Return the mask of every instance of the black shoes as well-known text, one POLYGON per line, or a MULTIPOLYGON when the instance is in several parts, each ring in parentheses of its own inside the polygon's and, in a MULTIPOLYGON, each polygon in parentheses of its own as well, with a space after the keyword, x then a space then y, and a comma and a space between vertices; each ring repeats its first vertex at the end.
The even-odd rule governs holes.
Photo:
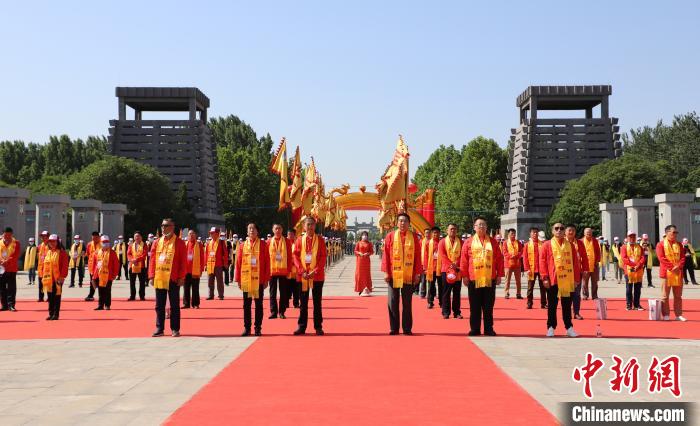
MULTIPOLYGON (((94 298, 92 297, 88 297, 90 296, 87 297, 83 300, 88 301, 94 301, 94 298)), ((41 299, 38 301, 42 301, 41 299)))
POLYGON ((255 329, 254 334, 256 336, 261 336, 261 329, 255 329))
POLYGON ((17 311, 15 307, 14 306, 10 306, 12 307, 9 307, 9 311, 14 312, 16 312, 17 311))
POLYGON ((484 335, 489 336, 495 336, 497 335, 495 331, 493 330, 489 330, 484 332, 484 335))
POLYGON ((296 335, 303 335, 305 334, 305 330, 300 328, 296 329, 298 330, 295 330, 293 334, 296 335))
POLYGON ((99 306, 93 310, 97 310, 95 311, 99 310, 103 310, 104 308, 100 306, 99 306))
POLYGON ((224 300, 224 296, 219 296, 218 299, 220 300, 224 300))
POLYGON ((468 332, 468 336, 479 336, 481 333, 478 331, 471 330, 468 332))
POLYGON ((212 296, 210 296, 205 299, 207 300, 212 300, 215 298, 212 296))
POLYGON ((456 315, 453 317, 456 319, 463 319, 463 316, 460 314, 456 315))
POLYGON ((522 295, 518 295, 517 294, 516 299, 523 299, 522 295))
POLYGON ((135 297, 133 296, 132 296, 128 298, 127 301, 135 301, 135 297))
POLYGON ((429 303, 428 305, 428 309, 432 309, 434 308, 434 304, 433 303, 429 303))
POLYGON ((163 330, 155 330, 152 335, 152 337, 159 337, 164 336, 164 334, 163 330))
POLYGON ((315 334, 319 336, 323 336, 325 334, 323 330, 321 329, 316 329, 315 332, 315 334))
POLYGON ((403 334, 407 336, 409 336, 413 335, 412 331, 408 330, 409 331, 404 331, 403 334))
POLYGON ((449 315, 443 315, 445 314, 442 315, 443 319, 449 319, 449 315))
POLYGON ((279 318, 284 319, 286 319, 286 317, 284 313, 280 313, 279 316, 279 318))
POLYGON ((277 314, 272 314, 267 318, 270 319, 275 319, 277 318, 277 314))
POLYGON ((400 332, 396 331, 393 330, 389 332, 389 335, 398 335, 399 333, 400 332))
POLYGON ((526 307, 526 309, 532 309, 532 304, 528 304, 526 307))
POLYGON ((251 332, 249 331, 251 330, 246 328, 241 334, 241 338, 242 337, 250 336, 251 332))
POLYGON ((182 309, 190 309, 190 306, 189 305, 186 305, 182 306, 182 309))

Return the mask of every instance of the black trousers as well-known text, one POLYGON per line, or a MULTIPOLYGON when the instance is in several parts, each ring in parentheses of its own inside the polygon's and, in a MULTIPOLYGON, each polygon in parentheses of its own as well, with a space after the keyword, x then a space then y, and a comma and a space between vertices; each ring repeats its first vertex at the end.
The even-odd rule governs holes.
POLYGON ((123 270, 125 279, 129 279, 129 266, 128 262, 124 263, 124 258, 120 256, 119 261, 120 266, 118 274, 117 279, 121 279, 121 274, 123 268, 123 270))
POLYGON ((461 285, 462 287, 461 279, 452 284, 447 284, 446 273, 441 273, 441 281, 443 282, 442 311, 443 316, 449 316, 451 310, 454 317, 461 315, 461 285))
POLYGON ((132 272, 129 277, 130 285, 130 298, 134 299, 136 295, 136 280, 138 277, 139 283, 139 298, 144 301, 145 297, 145 292, 147 280, 147 270, 143 267, 141 271, 137 274, 132 272))
POLYGON ((300 292, 300 311, 298 321, 299 329, 306 330, 308 321, 308 309, 309 293, 312 292, 313 308, 313 313, 314 329, 318 330, 322 330, 323 317, 322 314, 322 301, 323 281, 313 281, 313 288, 309 290, 300 292))
POLYGON ((646 267, 645 266, 646 270, 647 285, 650 286, 652 285, 652 268, 646 267))
POLYGON ((290 292, 288 294, 287 307, 289 307, 289 299, 293 299, 293 306, 297 309, 300 305, 300 297, 301 283, 295 279, 292 278, 288 280, 290 292))
POLYGON ((412 331, 413 318, 412 317, 412 301, 413 291, 415 286, 411 284, 404 284, 402 288, 394 288, 391 281, 388 285, 388 306, 390 327, 390 331, 395 332, 399 331, 400 325, 403 329, 404 333, 412 331), (400 312, 399 301, 400 300, 404 310, 400 312))
POLYGON ((480 333, 482 317, 483 315, 484 332, 488 332, 493 331, 493 311, 495 300, 495 282, 491 281, 491 286, 478 288, 473 280, 468 283, 468 293, 470 309, 470 327, 472 332, 480 333))
POLYGON ((224 282, 225 286, 229 286, 230 280, 229 272, 229 268, 225 266, 224 268, 223 266, 223 274, 224 282))
POLYGON ((547 291, 543 284, 539 273, 535 273, 533 279, 534 280, 528 280, 527 289, 527 306, 532 308, 533 302, 533 298, 534 286, 536 280, 539 286, 540 300, 540 306, 543 308, 547 306, 547 291))
MULTIPOLYGON (((16 284, 16 272, 4 272, 0 277, 0 303, 3 309, 8 309, 15 306, 16 296, 17 291, 16 284)), ((42 297, 43 299, 43 294, 40 293, 42 297)))
POLYGON ((214 288, 216 282, 216 289, 219 297, 222 298, 224 297, 223 269, 223 267, 219 266, 215 266, 212 274, 208 274, 208 279, 209 297, 212 298, 214 297, 214 288))
POLYGON ((419 294, 421 298, 425 298, 427 295, 426 277, 426 273, 422 273, 420 279, 419 294))
POLYGON ((640 302, 642 282, 636 283, 632 283, 628 282, 626 285, 626 303, 627 307, 631 307, 638 308, 640 307, 640 302))
POLYGON ((437 293, 436 284, 437 282, 437 288, 442 289, 442 278, 440 274, 433 273, 432 276, 426 276, 427 297, 429 306, 433 304, 435 298, 437 297, 439 305, 442 306, 442 302, 441 295, 437 293))
MULTIPOLYGON (((557 325, 557 317, 556 317, 559 298, 558 293, 558 285, 551 285, 547 291, 548 311, 547 328, 551 327, 556 329, 557 325)), ((570 295, 569 297, 561 297, 562 313, 562 318, 566 329, 572 328, 572 299, 570 295)))
POLYGON ((48 305, 48 310, 49 316, 59 320, 61 301, 61 295, 56 294, 58 289, 59 284, 53 282, 51 289, 51 291, 47 293, 48 305))
POLYGON ((101 287, 103 286, 98 286, 98 307, 111 307, 111 293, 112 281, 108 281, 105 287, 101 287))
POLYGON ((72 268, 71 267, 70 278, 70 285, 74 287, 75 281, 76 270, 77 270, 79 281, 79 286, 82 286, 84 280, 85 270, 84 266, 80 266, 72 268))
POLYGON ((199 286, 200 282, 200 277, 194 277, 190 274, 187 274, 185 278, 183 297, 183 306, 188 307, 198 307, 200 304, 199 286))
POLYGON ((164 331, 165 311, 167 300, 170 299, 170 327, 172 331, 180 331, 180 308, 179 293, 180 289, 176 282, 171 281, 169 284, 169 289, 155 289, 156 297, 156 303, 155 307, 156 313, 156 327, 158 331, 164 331))
POLYGON ((287 278, 284 276, 271 276, 269 281, 270 291, 269 295, 270 315, 276 315, 279 313, 284 313, 286 310, 286 301, 284 295, 284 290, 287 286, 287 278), (277 292, 278 294, 278 287, 280 295, 279 304, 278 303, 277 292), (284 306, 284 309, 281 307, 284 306))
POLYGON ((683 272, 684 283, 686 284, 689 282, 688 275, 690 276, 690 281, 694 284, 696 284, 696 282, 694 270, 694 265, 692 261, 692 258, 686 256, 686 260, 684 264, 684 274, 683 272))
MULTIPOLYGON (((263 317, 263 311, 264 287, 261 283, 259 287, 259 297, 255 299, 255 329, 260 330, 262 325, 263 317)), ((247 292, 243 292, 244 327, 246 330, 250 330, 252 319, 252 308, 253 298, 249 296, 247 292)))

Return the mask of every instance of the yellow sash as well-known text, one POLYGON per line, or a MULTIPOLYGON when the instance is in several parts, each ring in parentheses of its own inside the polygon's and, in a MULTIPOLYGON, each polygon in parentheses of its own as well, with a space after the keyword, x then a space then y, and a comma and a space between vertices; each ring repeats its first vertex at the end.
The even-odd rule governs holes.
POLYGON ((260 240, 258 237, 251 247, 250 239, 246 239, 242 250, 241 269, 241 290, 250 297, 256 299, 259 297, 260 274, 260 240))
POLYGON ((589 272, 592 273, 595 271, 595 251, 594 242, 592 238, 589 242, 589 239, 584 237, 584 244, 587 256, 588 262, 589 272))
POLYGON ((603 266, 607 264, 607 262, 609 254, 608 250, 605 245, 601 244, 600 246, 601 254, 601 258, 599 264, 601 266, 603 266))
POLYGON ((427 276, 432 279, 434 273, 440 274, 440 270, 439 265, 441 264, 441 260, 437 245, 440 243, 431 238, 428 244, 428 262, 426 272, 427 276))
POLYGON ((471 252, 475 286, 478 288, 491 286, 493 279, 493 249, 490 238, 486 235, 485 240, 486 244, 483 245, 478 235, 472 236, 471 252))
MULTIPOLYGON (((311 255, 310 263, 307 262, 307 236, 302 236, 301 261, 303 268, 303 272, 308 272, 316 268, 316 262, 319 244, 317 235, 314 235, 312 242, 311 255)), ((304 279, 302 276, 302 291, 308 291, 313 285, 313 279, 304 279)))
MULTIPOLYGON (((407 230, 403 245, 401 242, 400 230, 397 229, 394 234, 393 244, 392 249, 393 253, 392 260, 392 272, 393 288, 403 288, 404 283, 413 284, 414 256, 415 252, 413 232, 407 230)), ((435 242, 431 239, 431 245, 435 242)), ((428 250, 432 250, 431 246, 428 250)), ((432 258, 432 251, 430 255, 432 258)))
MULTIPOLYGON (((296 281, 297 277, 297 271, 296 266, 294 262, 292 262, 291 265, 290 270, 287 276, 288 279, 291 279, 296 281)), ((291 241, 291 252, 294 253, 295 247, 295 241, 291 241)))
POLYGON ((554 260, 555 271, 558 288, 558 295, 561 297, 570 297, 575 287, 574 283, 573 252, 571 244, 567 239, 561 246, 554 237, 551 241, 552 252, 554 260))
POLYGON ((9 244, 10 245, 5 245, 4 239, 0 238, 0 257, 3 259, 7 259, 12 256, 16 248, 15 240, 13 237, 9 244))
POLYGON ((110 255, 111 250, 109 249, 100 248, 95 254, 96 258, 96 268, 98 271, 99 287, 106 287, 109 280, 110 275, 109 271, 110 255))
POLYGON ((156 261, 154 281, 154 287, 157 289, 169 289, 174 255, 174 251, 176 236, 172 235, 169 241, 165 241, 165 237, 161 237, 157 243, 156 252, 156 261))
POLYGON ((218 238, 215 240, 209 241, 207 245, 207 273, 210 275, 214 273, 216 262, 216 255, 218 248, 219 240, 218 238))
POLYGON ((284 237, 280 237, 279 240, 273 237, 269 246, 269 254, 271 269, 271 273, 275 274, 286 270, 287 266, 287 261, 286 240, 284 237))
POLYGON ((71 245, 70 253, 69 268, 73 268, 77 267, 80 263, 80 258, 82 257, 83 249, 83 243, 79 243, 76 249, 76 245, 74 244, 71 245))
MULTIPOLYGON (((45 292, 50 292, 54 283, 60 278, 59 257, 59 250, 47 250, 43 260, 42 277, 42 286, 45 292)), ((56 291, 57 295, 61 295, 61 286, 56 285, 56 291)))
MULTIPOLYGON (((680 244, 676 241, 671 245, 667 239, 664 239, 664 253, 666 257, 672 264, 674 266, 678 264, 680 260, 680 252, 681 248, 680 244)), ((682 269, 680 269, 676 272, 671 271, 671 269, 667 269, 667 285, 673 287, 682 285, 682 278, 681 280, 682 269)))
POLYGON ((532 281, 535 279, 537 256, 535 253, 535 241, 530 240, 527 245, 528 255, 529 270, 528 271, 528 281, 532 281))
MULTIPOLYGON (((142 252, 144 247, 143 243, 139 244, 138 245, 135 241, 129 248, 132 254, 132 257, 139 257, 142 252)), ((131 271, 136 274, 141 273, 142 267, 142 262, 138 262, 131 265, 131 271)))
POLYGON ((192 262, 192 277, 199 278, 201 274, 200 243, 196 241, 193 247, 192 262))
POLYGON ((506 246, 509 253, 511 257, 508 267, 516 267, 519 260, 518 258, 519 252, 519 241, 513 240, 508 239, 506 242, 506 246))
MULTIPOLYGON (((629 259, 634 263, 636 263, 642 255, 642 250, 640 246, 636 244, 631 244, 627 246, 627 254, 629 259)), ((637 283, 641 283, 642 281, 644 269, 643 267, 639 267, 635 272, 630 271, 628 265, 625 269, 627 273, 630 284, 637 283)))
POLYGON ((128 261, 125 246, 126 248, 126 242, 122 242, 117 245, 116 255, 120 258, 121 264, 126 265, 128 261))
POLYGON ((36 246, 31 246, 26 248, 24 260, 24 271, 28 271, 36 266, 36 260, 37 250, 36 246))

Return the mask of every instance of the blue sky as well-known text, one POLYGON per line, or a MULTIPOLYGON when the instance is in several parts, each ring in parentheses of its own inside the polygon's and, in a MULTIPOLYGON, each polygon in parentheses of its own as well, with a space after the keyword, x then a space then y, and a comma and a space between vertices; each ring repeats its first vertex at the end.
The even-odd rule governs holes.
POLYGON ((66 133, 75 138, 107 133, 108 121, 118 114, 114 86, 197 86, 211 99, 210 117, 235 113, 260 133, 269 132, 276 141, 285 135, 292 147, 298 144, 306 161, 312 154, 327 184, 373 185, 390 159, 397 135, 402 132, 411 150, 413 171, 440 144, 460 145, 481 134, 504 144, 518 119, 515 97, 529 85, 582 84, 613 84, 610 109, 624 131, 700 108, 700 2, 587 1, 583 2, 439 2, 392 1, 200 2, 30 2, 5 2, 0 13, 0 36, 3 48, 0 57, 0 140, 46 141, 49 135, 66 133))

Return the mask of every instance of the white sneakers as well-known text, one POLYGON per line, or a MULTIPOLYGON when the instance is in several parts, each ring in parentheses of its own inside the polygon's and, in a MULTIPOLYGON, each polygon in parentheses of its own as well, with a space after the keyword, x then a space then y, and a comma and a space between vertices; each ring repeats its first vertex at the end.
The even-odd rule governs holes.
POLYGON ((663 318, 664 321, 669 321, 670 319, 669 315, 664 315, 663 318))
POLYGON ((549 327, 546 334, 546 337, 554 337, 554 329, 553 327, 549 327))
POLYGON ((677 316, 676 319, 676 321, 679 321, 684 322, 688 320, 682 316, 677 316))
POLYGON ((568 329, 567 328, 566 335, 569 337, 577 337, 579 336, 574 329, 573 326, 568 329))
POLYGON ((365 288, 360 295, 362 297, 369 297, 370 295, 370 293, 367 288, 365 288))

